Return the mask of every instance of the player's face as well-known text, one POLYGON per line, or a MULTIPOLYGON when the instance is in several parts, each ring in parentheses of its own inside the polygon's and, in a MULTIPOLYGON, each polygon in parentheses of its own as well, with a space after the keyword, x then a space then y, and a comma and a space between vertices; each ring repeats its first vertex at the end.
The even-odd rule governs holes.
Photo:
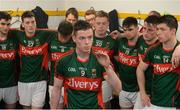
POLYGON ((26 33, 31 33, 29 34, 35 33, 36 25, 35 17, 27 17, 23 19, 22 25, 24 28, 26 33))
POLYGON ((95 33, 101 36, 102 34, 102 36, 106 34, 109 24, 108 18, 104 17, 96 17, 95 20, 95 26, 94 24, 95 29, 95 33))
POLYGON ((138 26, 130 25, 132 26, 127 27, 123 27, 124 31, 124 34, 128 40, 132 40, 138 36, 138 26))
POLYGON ((159 41, 163 43, 164 43, 170 40, 170 37, 171 39, 174 32, 174 29, 170 29, 166 24, 162 23, 160 24, 158 24, 157 27, 157 36, 159 41))
POLYGON ((64 19, 74 25, 77 21, 77 20, 74 15, 70 14, 64 19))
POLYGON ((6 36, 7 35, 10 28, 10 24, 11 20, 9 20, 1 19, 0 22, 0 35, 5 35, 6 36))
POLYGON ((145 21, 143 28, 143 36, 144 40, 149 41, 151 41, 157 38, 157 25, 149 24, 146 22, 145 21))
POLYGON ((75 36, 73 36, 73 39, 76 44, 76 49, 80 52, 85 53, 89 53, 91 49, 93 41, 93 30, 92 29, 88 29, 86 30, 80 30, 76 32, 75 36))
POLYGON ((91 24, 92 28, 94 26, 95 20, 95 15, 93 14, 89 14, 91 15, 86 15, 85 17, 85 21, 86 21, 91 24))

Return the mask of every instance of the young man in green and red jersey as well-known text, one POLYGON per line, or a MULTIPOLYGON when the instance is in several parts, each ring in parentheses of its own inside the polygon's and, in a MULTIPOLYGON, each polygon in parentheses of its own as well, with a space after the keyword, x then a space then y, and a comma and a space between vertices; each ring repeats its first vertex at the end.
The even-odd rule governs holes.
MULTIPOLYGON (((93 49, 98 51, 99 50, 106 52, 109 56, 112 61, 113 59, 114 52, 115 50, 116 44, 115 40, 110 37, 107 32, 109 24, 109 18, 107 13, 101 10, 102 11, 97 11, 95 15, 94 33, 93 44, 93 49)), ((103 81, 102 85, 103 101, 105 104, 106 108, 110 108, 110 100, 112 99, 112 95, 113 91, 111 87, 107 82, 108 81, 103 81)))
MULTIPOLYGON (((74 49, 75 45, 75 44, 72 39, 72 36, 73 28, 72 24, 66 21, 62 21, 59 25, 58 27, 58 31, 57 36, 54 40, 52 40, 49 47, 49 51, 51 58, 50 57, 51 63, 50 70, 50 74, 49 91, 50 98, 51 100, 51 95, 53 87, 54 79, 54 74, 55 62, 59 61, 62 56, 68 51, 72 49, 74 49)), ((64 91, 62 90, 62 97, 60 97, 60 101, 59 104, 58 109, 63 109, 63 98, 64 94, 63 93, 64 91)))
POLYGON ((55 32, 50 32, 46 30, 36 30, 36 22, 34 14, 30 11, 25 11, 22 15, 21 20, 22 18, 22 25, 24 29, 24 31, 15 30, 13 31, 12 29, 12 33, 18 38, 19 44, 19 48, 20 62, 21 70, 18 84, 19 100, 20 104, 23 105, 23 108, 30 109, 30 108, 34 109, 38 109, 43 107, 45 100, 45 96, 47 87, 48 65, 48 48, 50 41, 54 38, 55 34, 55 32))
POLYGON ((117 67, 117 71, 122 82, 122 90, 119 94, 119 103, 121 108, 124 109, 132 109, 135 103, 137 95, 138 90, 138 86, 136 76, 136 70, 138 63, 139 65, 138 54, 138 44, 137 44, 139 36, 138 35, 138 26, 137 19, 133 17, 127 17, 123 22, 123 26, 125 38, 122 38, 118 40, 118 52, 117 67))
MULTIPOLYGON (((159 17, 155 16, 148 16, 144 21, 143 32, 143 36, 140 37, 138 41, 138 50, 139 60, 145 59, 144 58, 145 54, 147 50, 147 48, 149 48, 151 46, 156 45, 154 44, 158 43, 157 30, 157 26, 159 19, 159 17)), ((152 75, 153 77, 152 70, 153 72, 152 67, 149 67, 145 72, 145 82, 140 82, 143 80, 140 80, 138 76, 142 74, 136 74, 137 76, 138 84, 141 85, 141 84, 145 85, 145 89, 147 94, 150 96, 151 96, 152 80, 152 75)), ((135 105, 134 104, 134 109, 142 109, 143 107, 143 105, 142 105, 140 97, 141 93, 138 93, 137 99, 135 105)))
POLYGON ((94 9, 90 9, 86 11, 84 17, 85 21, 86 21, 91 24, 91 25, 94 30, 95 21, 96 11, 94 9))
POLYGON ((92 51, 93 36, 93 31, 90 25, 90 24, 85 21, 80 20, 75 23, 74 28, 74 32, 73 41, 75 42, 76 46, 75 50, 70 51, 57 63, 56 72, 56 76, 54 80, 54 85, 52 94, 51 107, 52 109, 56 109, 58 104, 59 97, 61 94, 61 89, 64 83, 64 100, 65 108, 69 109, 74 108, 85 108, 93 108, 97 109, 100 108, 104 108, 102 98, 102 91, 101 89, 103 77, 105 79, 112 85, 116 92, 120 92, 121 88, 121 83, 110 64, 110 59, 106 52, 101 51, 95 52, 92 51))
MULTIPOLYGON (((160 43, 150 48, 147 52, 144 59, 142 60, 141 61, 137 69, 137 74, 144 74, 150 64, 153 66, 153 76, 152 91, 151 100, 147 94, 146 94, 144 85, 139 85, 141 96, 142 102, 144 106, 148 109, 171 109, 175 106, 175 102, 179 96, 180 95, 177 91, 176 88, 178 81, 180 77, 180 70, 179 72, 180 67, 177 67, 173 66, 171 60, 172 54, 175 48, 179 43, 176 38, 176 33, 178 26, 178 25, 177 21, 175 17, 171 15, 165 15, 161 17, 160 16, 160 20, 157 26, 157 33, 158 39, 160 43)), ((141 77, 140 79, 144 82, 144 77, 141 77)))
POLYGON ((11 16, 6 12, 1 12, 0 10, 0 101, 2 100, 4 101, 6 105, 4 106, 8 109, 14 109, 16 108, 17 96, 17 86, 18 64, 18 43, 16 39, 14 39, 14 36, 9 33, 9 31, 11 23, 11 16))

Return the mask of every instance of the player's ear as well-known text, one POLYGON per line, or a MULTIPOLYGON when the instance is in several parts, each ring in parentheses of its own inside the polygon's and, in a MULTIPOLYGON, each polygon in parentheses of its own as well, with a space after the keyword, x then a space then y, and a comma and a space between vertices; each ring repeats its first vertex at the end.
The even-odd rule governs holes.
POLYGON ((75 37, 77 36, 73 35, 72 34, 72 38, 75 43, 76 41, 75 37))

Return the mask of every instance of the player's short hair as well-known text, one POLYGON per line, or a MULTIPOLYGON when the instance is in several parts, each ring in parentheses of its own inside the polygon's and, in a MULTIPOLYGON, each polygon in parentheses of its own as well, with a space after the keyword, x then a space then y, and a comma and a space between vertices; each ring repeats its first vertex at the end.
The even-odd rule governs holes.
POLYGON ((133 25, 136 26, 138 26, 138 23, 136 18, 134 17, 128 17, 124 19, 122 25, 124 27, 129 27, 133 25))
POLYGON ((78 18, 78 12, 76 8, 72 7, 70 8, 66 11, 66 16, 65 14, 66 18, 69 14, 72 14, 77 20, 78 18))
POLYGON ((24 20, 24 18, 28 18, 35 17, 34 13, 31 11, 26 11, 22 14, 21 19, 23 22, 24 20))
POLYGON ((7 21, 12 19, 11 15, 4 11, 0 11, 0 20, 3 19, 5 19, 7 21))
POLYGON ((66 36, 67 36, 71 35, 73 31, 73 27, 72 24, 66 21, 62 21, 62 23, 61 21, 58 27, 58 31, 61 35, 66 36))
POLYGON ((78 20, 74 25, 74 35, 76 35, 77 31, 84 30, 92 29, 91 25, 87 22, 83 20, 78 20))

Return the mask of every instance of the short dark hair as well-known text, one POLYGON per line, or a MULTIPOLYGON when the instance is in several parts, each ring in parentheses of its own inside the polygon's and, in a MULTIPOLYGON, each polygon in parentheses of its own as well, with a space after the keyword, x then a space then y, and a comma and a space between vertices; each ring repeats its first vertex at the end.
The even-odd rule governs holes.
POLYGON ((7 20, 5 21, 11 20, 12 16, 11 18, 11 15, 4 11, 0 11, 0 20, 3 19, 7 20))
POLYGON ((67 36, 71 35, 73 31, 73 27, 72 24, 66 21, 62 21, 62 23, 61 21, 58 27, 58 31, 61 35, 66 36, 67 36))
POLYGON ((23 12, 23 13, 21 17, 21 19, 23 22, 25 17, 26 18, 35 17, 34 13, 31 11, 27 11, 23 12))
POLYGON ((66 18, 69 14, 72 14, 77 20, 78 18, 78 12, 76 8, 72 7, 70 8, 66 11, 66 16, 65 14, 66 18))
POLYGON ((74 34, 78 33, 76 32, 80 30, 85 30, 92 29, 91 25, 87 22, 83 20, 78 20, 74 25, 74 34))
POLYGON ((164 15, 160 17, 159 24, 163 23, 167 25, 170 29, 174 29, 174 27, 177 31, 178 27, 178 22, 176 18, 172 15, 164 15))
POLYGON ((138 23, 136 18, 134 17, 128 17, 124 19, 122 26, 125 27, 129 27, 133 25, 136 26, 138 26, 138 23))
POLYGON ((104 12, 106 11, 101 10, 100 11, 96 11, 96 13, 95 17, 105 17, 109 19, 108 13, 104 12))
POLYGON ((157 25, 159 22, 160 17, 152 15, 150 16, 149 16, 146 18, 145 18, 144 22, 147 22, 149 24, 157 25))

